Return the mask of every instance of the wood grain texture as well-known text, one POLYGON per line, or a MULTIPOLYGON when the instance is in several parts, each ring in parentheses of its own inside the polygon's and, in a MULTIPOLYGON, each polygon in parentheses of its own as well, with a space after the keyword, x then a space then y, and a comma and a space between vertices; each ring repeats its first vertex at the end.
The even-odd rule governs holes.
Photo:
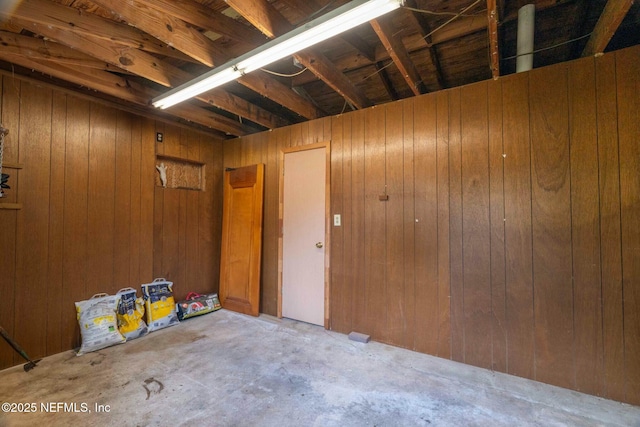
POLYGON ((364 217, 365 215, 364 232, 365 275, 366 309, 366 330, 362 332, 371 335, 372 339, 385 342, 388 338, 385 322, 387 309, 385 288, 386 264, 385 202, 379 201, 379 196, 386 193, 385 182, 385 128, 385 107, 378 107, 369 111, 365 118, 365 145, 364 149, 365 173, 364 181, 365 195, 364 217))
POLYGON ((603 397, 622 401, 625 397, 624 329, 621 229, 620 171, 617 115, 616 76, 616 63, 614 55, 606 55, 595 60, 596 74, 595 86, 597 99, 598 152, 599 172, 599 199, 602 289, 603 367, 603 397))
POLYGON ((437 118, 436 148, 437 214, 437 262, 438 298, 438 347, 436 355, 447 358, 451 358, 451 281, 450 246, 450 192, 449 169, 449 99, 446 92, 436 93, 436 112, 437 118))
POLYGON ((414 121, 415 136, 413 154, 415 169, 413 197, 415 208, 414 232, 415 260, 414 271, 415 277, 414 294, 406 296, 415 298, 416 307, 414 318, 415 327, 414 336, 414 348, 419 351, 434 354, 438 351, 439 325, 439 293, 437 269, 438 254, 437 247, 438 230, 437 211, 437 175, 436 162, 437 122, 436 95, 416 98, 415 103, 414 121), (420 119, 415 119, 417 113, 420 119))
POLYGON ((486 83, 463 87, 461 91, 461 149, 462 171, 461 183, 462 195, 462 236, 463 294, 464 362, 472 365, 491 369, 492 362, 491 285, 491 246, 489 166, 487 93, 486 83))
POLYGON ((571 230, 573 258, 574 300, 574 321, 576 389, 589 394, 602 394, 603 386, 603 356, 601 264, 599 194, 599 181, 596 89, 594 84, 595 78, 595 65, 592 57, 570 63, 568 71, 569 119, 570 126, 571 210, 572 217, 571 230))
POLYGON ((97 293, 112 293, 118 290, 113 282, 115 231, 115 191, 114 187, 115 167, 115 161, 116 111, 100 105, 92 104, 90 111, 89 136, 88 210, 88 227, 87 231, 89 238, 87 248, 88 270, 87 292, 86 299, 97 293))
POLYGON ((404 193, 403 176, 404 172, 403 139, 403 115, 402 104, 398 103, 386 105, 385 126, 385 165, 386 191, 389 196, 389 201, 379 202, 384 205, 386 218, 385 222, 386 264, 384 282, 385 282, 386 310, 385 331, 386 341, 395 345, 402 345, 402 340, 404 333, 404 301, 405 297, 404 290, 404 229, 409 225, 404 222, 403 210, 404 206, 404 193))
POLYGON ((531 165, 528 96, 529 98, 528 74, 518 74, 502 80, 504 159, 505 258, 507 343, 507 363, 506 372, 526 378, 534 378, 534 346, 533 283, 531 213, 531 165))
POLYGON ((52 100, 52 118, 51 123, 52 129, 50 158, 51 162, 49 196, 50 200, 48 250, 49 259, 47 268, 48 272, 47 306, 46 354, 55 354, 65 349, 62 345, 62 313, 60 309, 63 303, 63 288, 64 284, 63 275, 64 243, 64 212, 65 196, 64 191, 66 134, 67 96, 60 97, 54 96, 52 100))
POLYGON ((63 348, 73 348, 80 345, 80 331, 75 315, 74 302, 87 299, 88 263, 88 254, 87 250, 88 242, 88 186, 89 164, 89 143, 90 103, 85 101, 75 99, 68 103, 67 120, 69 124, 67 131, 65 165, 66 176, 64 181, 65 195, 69 195, 65 201, 64 232, 64 251, 63 278, 64 282, 62 310, 64 314, 62 325, 64 331, 63 336, 63 348))
POLYGON ((414 146, 414 100, 401 104, 403 115, 402 142, 403 170, 403 189, 402 193, 403 209, 403 249, 402 266, 403 270, 401 310, 403 323, 403 329, 398 339, 401 346, 410 349, 414 348, 416 326, 415 319, 416 308, 415 287, 415 232, 416 222, 414 193, 415 189, 414 146))
POLYGON ((21 87, 21 97, 36 100, 21 106, 19 129, 19 159, 25 163, 25 169, 20 171, 19 180, 21 188, 20 198, 23 208, 17 218, 16 239, 16 288, 21 290, 15 294, 15 313, 29 313, 28 317, 21 314, 15 317, 14 336, 30 357, 34 359, 43 357, 46 353, 47 293, 41 290, 42 282, 47 279, 48 261, 49 203, 50 174, 51 168, 50 160, 51 127, 36 124, 50 124, 52 115, 52 91, 26 82, 21 87))
POLYGON ((637 95, 640 91, 640 50, 634 49, 624 54, 616 54, 616 66, 620 167, 621 229, 623 285, 624 297, 623 301, 624 319, 625 363, 625 401, 636 405, 640 404, 640 362, 637 356, 640 352, 640 243, 640 218, 638 214, 640 210, 640 147, 638 143, 638 135, 640 135, 640 125, 637 112, 640 111, 640 102, 637 95))
MULTIPOLYGON (((348 288, 344 286, 346 272, 344 254, 344 235, 342 226, 334 226, 332 219, 330 223, 331 239, 331 252, 333 256, 333 260, 330 271, 330 282, 338 286, 332 286, 330 310, 330 329, 345 331, 350 330, 349 308, 351 300, 348 288)), ((333 121, 331 163, 331 184, 330 195, 337 195, 331 198, 331 219, 335 214, 342 215, 344 190, 343 189, 344 172, 342 167, 343 163, 343 147, 344 137, 343 132, 344 116, 338 116, 333 121)))
MULTIPOLYGON (((353 331, 370 335, 372 331, 367 321, 367 312, 366 263, 367 259, 364 248, 366 236, 365 226, 366 218, 365 213, 366 195, 365 142, 365 117, 367 112, 359 111, 350 115, 352 122, 352 138, 351 142, 352 166, 351 207, 352 205, 351 224, 352 236, 351 259, 353 272, 352 293, 353 331)), ((347 217, 343 221, 350 221, 347 217)))
POLYGON ((534 283, 535 345, 535 378, 540 381, 572 389, 575 384, 575 358, 573 317, 574 313, 574 287, 572 276, 570 152, 569 148, 567 90, 567 72, 566 65, 534 70, 530 75, 531 132, 533 265, 534 283))
POLYGON ((461 121, 461 104, 460 89, 456 89, 449 92, 449 155, 450 213, 450 289, 451 301, 451 346, 452 360, 464 362, 465 337, 464 332, 464 275, 463 252, 463 221, 462 176, 461 121))
POLYGON ((503 111, 502 96, 502 82, 493 81, 488 83, 488 118, 489 182, 490 223, 491 227, 490 242, 491 295, 492 351, 492 362, 491 369, 496 371, 505 372, 507 368, 507 316, 506 310, 505 239, 504 180, 503 111))
MULTIPOLYGON (((15 260, 17 247, 16 233, 18 211, 0 210, 0 243, 5 250, 4 256, 0 257, 0 267, 3 271, 0 281, 0 293, 4 296, 0 300, 0 323, 10 335, 14 335, 15 314, 16 266, 15 260)), ((18 163, 19 109, 21 82, 3 76, 0 80, 2 99, 0 103, 1 124, 11 132, 5 136, 4 161, 18 163)), ((0 367, 7 367, 19 362, 18 354, 5 342, 0 344, 0 367)), ((12 181, 15 193, 8 196, 8 201, 15 203, 17 199, 16 195, 19 190, 12 181)), ((13 171, 13 180, 18 176, 18 171, 13 171)))

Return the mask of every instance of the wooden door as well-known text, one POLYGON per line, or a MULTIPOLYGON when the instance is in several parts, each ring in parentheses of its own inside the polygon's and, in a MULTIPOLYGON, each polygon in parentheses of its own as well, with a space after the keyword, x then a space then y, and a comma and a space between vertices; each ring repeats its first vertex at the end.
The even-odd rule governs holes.
POLYGON ((264 165, 258 164, 225 171, 224 182, 223 221, 220 275, 220 288, 219 295, 222 306, 233 311, 258 316, 259 312, 260 276, 263 207, 264 165))
POLYGON ((282 316, 293 319, 323 326, 325 322, 325 257, 326 243, 325 232, 326 210, 326 147, 284 153, 283 219, 283 267, 282 290, 282 316))

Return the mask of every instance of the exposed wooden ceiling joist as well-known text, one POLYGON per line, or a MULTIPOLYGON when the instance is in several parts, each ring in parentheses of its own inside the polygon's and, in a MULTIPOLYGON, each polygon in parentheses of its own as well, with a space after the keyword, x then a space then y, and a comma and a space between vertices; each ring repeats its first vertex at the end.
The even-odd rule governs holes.
MULTIPOLYGON (((350 103, 358 108, 364 108, 372 105, 362 90, 358 89, 332 62, 317 49, 310 48, 293 56, 320 79, 346 99, 350 103)), ((286 33, 295 28, 280 13, 264 0, 228 0, 226 2, 270 39, 286 33)))
MULTIPOLYGON (((119 0, 91 0, 116 15, 121 19, 161 40, 204 64, 210 67, 221 64, 228 60, 227 53, 222 51, 215 43, 184 21, 171 15, 171 10, 153 8, 136 0, 130 0, 126 2, 119 0)), ((278 87, 279 91, 284 90, 293 99, 297 99, 296 103, 289 103, 285 106, 290 109, 306 103, 306 101, 290 89, 275 83, 271 86, 278 87)), ((303 110, 291 110, 304 117, 307 112, 307 108, 303 110)), ((280 96, 280 92, 275 93, 267 92, 268 98, 280 96)), ((246 79, 238 79, 243 85, 246 79)))
MULTIPOLYGON (((0 49, 0 58, 47 75, 62 79, 83 87, 89 88, 138 105, 146 107, 148 99, 158 94, 134 82, 105 71, 76 65, 68 65, 51 61, 44 55, 39 58, 32 58, 21 55, 15 55, 0 49)), ((247 126, 194 105, 193 101, 178 106, 167 114, 233 135, 244 135, 256 131, 247 126)), ((38 56, 36 51, 33 56, 38 56)))
POLYGON ((496 0, 487 0, 487 15, 488 25, 489 43, 490 65, 492 76, 495 79, 500 76, 500 59, 498 37, 498 24, 500 18, 496 0))
MULTIPOLYGON (((106 27, 119 35, 131 35, 132 27, 95 16, 85 15, 78 15, 76 9, 55 4, 42 0, 25 0, 13 15, 12 20, 36 33, 61 43, 111 65, 110 71, 124 70, 140 76, 166 87, 173 87, 196 77, 152 55, 132 46, 131 37, 114 37, 110 39, 103 36, 97 36, 86 29, 106 27), (74 31, 78 28, 84 28, 80 31, 74 31), (44 8, 47 13, 40 13, 44 8)), ((266 127, 273 128, 287 124, 284 120, 227 92, 220 89, 198 97, 203 101, 266 127)))
POLYGON ((603 52, 607 46, 634 2, 634 0, 608 0, 608 1, 583 51, 582 56, 588 56, 603 52))
POLYGON ((399 38, 395 36, 391 20, 389 16, 384 16, 369 22, 376 33, 411 90, 416 96, 426 92, 424 84, 415 66, 411 60, 407 51, 399 38))
MULTIPOLYGON (((439 90, 445 87, 444 79, 436 47, 433 43, 431 35, 431 26, 425 18, 420 13, 407 9, 408 13, 407 14, 409 20, 419 31, 418 33, 423 41, 424 41, 425 47, 429 49, 429 56, 436 76, 437 88, 439 90)), ((411 9, 417 9, 417 5, 415 0, 406 0, 405 3, 411 9)))

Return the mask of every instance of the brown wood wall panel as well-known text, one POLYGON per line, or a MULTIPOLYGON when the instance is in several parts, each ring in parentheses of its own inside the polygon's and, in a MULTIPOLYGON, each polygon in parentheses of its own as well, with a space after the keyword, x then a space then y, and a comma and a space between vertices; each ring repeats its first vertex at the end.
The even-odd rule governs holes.
POLYGON ((415 299, 415 239, 416 227, 415 200, 413 196, 415 189, 414 148, 414 102, 406 102, 401 105, 403 109, 402 132, 401 136, 403 163, 403 189, 402 193, 403 223, 403 256, 401 261, 403 270, 402 287, 402 298, 400 302, 400 314, 403 328, 401 334, 398 338, 401 347, 414 349, 415 314, 416 310, 415 299))
POLYGON ((526 378, 534 378, 533 293, 532 241, 531 222, 531 166, 528 94, 528 74, 523 73, 505 78, 502 82, 503 104, 504 181, 505 239, 506 322, 507 336, 507 361, 506 372, 526 378))
POLYGON ((129 284, 143 283, 140 274, 142 224, 141 213, 141 165, 142 153, 141 134, 142 130, 141 125, 141 120, 134 120, 132 124, 130 148, 131 150, 131 159, 129 189, 130 194, 129 231, 129 264, 130 268, 129 275, 129 284))
MULTIPOLYGON (((438 257, 437 246, 438 219, 437 214, 437 160, 436 156, 437 132, 437 114, 436 99, 434 96, 415 99, 413 160, 415 167, 413 197, 415 213, 414 237, 415 259, 414 271, 415 276, 414 292, 406 297, 415 299, 415 306, 413 348, 419 351, 433 354, 438 351, 439 335, 438 321, 440 313, 437 268, 438 257), (421 328, 417 325, 433 325, 428 328, 421 328)), ((407 200, 412 198, 407 194, 407 200)))
POLYGON ((596 109, 595 68, 592 57, 570 63, 568 71, 569 100, 571 191, 571 211, 572 217, 571 232, 573 256, 575 363, 576 381, 575 388, 580 391, 592 394, 600 394, 603 388, 603 359, 601 261, 599 219, 599 192, 593 190, 598 188, 598 155, 596 109))
POLYGON ((51 164, 50 151, 51 138, 52 92, 30 83, 23 83, 21 89, 21 99, 38 99, 38 102, 21 103, 19 130, 20 134, 19 153, 19 160, 30 167, 20 170, 19 182, 20 188, 27 190, 20 193, 20 201, 23 205, 17 221, 16 242, 16 288, 20 291, 15 293, 15 312, 24 314, 15 317, 14 335, 32 358, 39 358, 46 354, 47 293, 43 291, 41 285, 47 278, 49 215, 49 180, 51 164))
POLYGON ((131 226, 131 186, 132 174, 131 170, 132 164, 132 127, 131 116, 123 112, 117 112, 115 144, 115 152, 114 201, 115 205, 114 214, 114 250, 113 255, 114 259, 113 278, 114 283, 122 288, 129 287, 132 282, 130 278, 131 266, 131 237, 132 233, 131 226))
POLYGON ((596 68, 597 123, 598 139, 600 222, 602 296, 604 379, 603 396, 622 401, 625 397, 624 331, 623 324, 623 286, 622 277, 620 181, 616 84, 615 55, 605 55, 595 60, 596 68))
MULTIPOLYGON (((33 359, 77 347, 81 343, 74 302, 86 299, 99 292, 114 293, 126 286, 137 288, 153 279, 154 239, 155 130, 157 123, 106 106, 101 103, 62 93, 48 86, 2 75, 0 122, 11 131, 4 160, 23 164, 22 170, 11 169, 11 201, 23 204, 20 210, 0 210, 0 244, 4 245, 0 262, 0 324, 12 334, 33 359)), ((209 216, 212 220, 205 230, 206 242, 198 245, 198 252, 208 254, 196 265, 190 260, 180 267, 184 276, 186 267, 197 271, 200 292, 217 290, 216 264, 219 258, 219 238, 221 227, 218 214, 210 212, 221 207, 221 186, 215 179, 215 170, 221 173, 222 145, 203 134, 188 130, 181 136, 178 154, 190 157, 204 151, 208 153, 203 161, 212 173, 207 198, 200 215, 197 196, 191 199, 196 208, 195 214, 187 208, 187 196, 179 196, 178 247, 183 260, 192 254, 194 235, 200 238, 198 225, 188 221, 209 216)), ((22 363, 21 359, 7 344, 0 344, 0 368, 22 363)), ((162 251, 157 251, 158 265, 162 265, 162 251)))
MULTIPOLYGON (((344 173, 343 169, 344 149, 344 116, 338 116, 333 122, 331 146, 332 153, 331 158, 331 194, 345 194, 344 187, 344 173)), ((332 290, 330 309, 330 328, 340 330, 350 330, 350 300, 349 289, 345 286, 336 286, 332 290)), ((345 284, 344 233, 344 226, 334 227, 331 220, 331 247, 332 261, 330 271, 330 279, 331 283, 345 284)), ((335 197, 331 202, 332 211, 343 213, 344 197, 335 197)))
POLYGON ((98 104, 92 104, 90 109, 89 136, 88 219, 88 234, 89 238, 87 249, 88 271, 87 284, 88 296, 103 292, 112 287, 114 266, 115 198, 114 184, 115 170, 115 135, 116 111, 98 104))
MULTIPOLYGON (((352 286, 353 290, 352 315, 352 327, 354 331, 362 333, 370 333, 366 313, 368 303, 366 289, 366 267, 367 258, 364 250, 365 230, 365 118, 367 111, 360 111, 350 114, 351 120, 351 141, 352 171, 351 178, 352 182, 351 189, 351 213, 350 217, 343 216, 342 222, 351 223, 351 255, 353 274, 352 286)), ((338 195, 331 194, 332 199, 338 195)), ((332 289, 335 284, 331 283, 332 289)))
MULTIPOLYGON (((17 247, 16 235, 18 211, 12 210, 0 210, 0 225, 3 229, 0 233, 0 244, 3 249, 3 254, 0 258, 0 294, 3 302, 0 308, 0 324, 11 335, 15 335, 15 308, 16 264, 15 260, 17 247)), ((2 102, 0 102, 0 112, 2 116, 1 124, 9 130, 9 134, 5 136, 4 161, 18 163, 19 113, 21 83, 3 75, 1 83, 2 102)), ((15 363, 19 363, 19 357, 6 342, 1 342, 0 347, 0 366, 9 366, 15 363)), ((19 178, 18 170, 11 170, 9 181, 12 192, 6 191, 6 202, 17 203, 18 190, 16 183, 19 178)))
MULTIPOLYGON (((213 202, 222 195, 221 181, 219 177, 222 173, 222 145, 211 141, 200 133, 162 123, 158 129, 164 133, 164 143, 155 143, 158 154, 204 163, 205 176, 204 191, 155 187, 154 230, 154 277, 162 277, 173 282, 173 288, 176 298, 182 299, 190 292, 205 293, 218 292, 219 270, 219 238, 221 227, 218 214, 214 213, 214 209, 221 206, 213 202)), ((154 163, 153 178, 157 172, 154 163)))
POLYGON ((575 383, 575 359, 573 314, 574 310, 572 274, 570 153, 569 149, 568 118, 567 70, 565 66, 539 69, 530 72, 531 140, 532 164, 532 213, 535 337, 535 378, 544 382, 571 388, 575 383))
POLYGON ((621 229, 622 254, 624 330, 626 383, 625 388, 625 400, 640 405, 640 365, 638 356, 640 352, 640 243, 640 190, 640 145, 638 139, 640 132, 640 123, 638 119, 640 84, 640 49, 630 49, 626 54, 616 53, 616 73, 618 88, 617 92, 620 165, 621 229))
MULTIPOLYGON (((353 188, 352 123, 353 115, 342 116, 342 139, 341 143, 342 151, 342 205, 340 209, 332 203, 335 199, 331 198, 331 213, 341 213, 341 229, 338 233, 342 233, 343 250, 342 263, 342 275, 343 279, 341 283, 341 291, 344 296, 345 305, 343 309, 343 325, 342 329, 332 327, 332 329, 350 331, 354 331, 354 307, 355 303, 354 294, 357 285, 354 265, 353 264, 353 217, 353 188)), ((336 129, 332 127, 332 148, 336 129)), ((336 227, 332 227, 331 236, 333 243, 333 233, 336 227)), ((330 292, 334 292, 336 288, 332 287, 330 292)), ((333 304, 333 296, 331 295, 331 304, 333 304)), ((337 258, 332 256, 331 262, 337 258)), ((330 173, 333 174, 333 165, 330 173)))
POLYGON ((402 345, 404 336, 404 257, 404 228, 413 224, 404 222, 404 195, 403 116, 402 103, 393 103, 386 106, 385 126, 385 171, 384 169, 386 192, 390 198, 385 202, 380 202, 385 212, 385 220, 384 225, 385 237, 386 265, 384 281, 384 290, 386 318, 385 323, 385 332, 387 341, 396 345, 402 345))
POLYGON ((67 96, 53 97, 52 115, 51 164, 49 194, 50 201, 48 250, 49 258, 48 266, 47 307, 46 354, 55 354, 65 349, 62 345, 62 314, 59 309, 63 303, 63 291, 64 229, 64 210, 65 196, 64 192, 65 170, 64 163, 66 147, 66 134, 67 96))
MULTIPOLYGON (((75 312, 74 302, 88 298, 87 284, 88 270, 87 256, 88 206, 89 141, 89 125, 90 103, 85 100, 75 100, 68 102, 66 146, 65 167, 66 174, 64 183, 65 194, 64 239, 64 250, 63 279, 64 283, 62 312, 66 313, 64 308, 68 307, 75 312)), ((79 336, 80 332, 75 315, 63 315, 63 323, 64 337, 63 348, 73 348, 80 345, 79 336)))
POLYGON ((463 211, 462 188, 462 159, 461 136, 461 104, 460 89, 448 91, 449 95, 449 185, 450 208, 449 225, 450 247, 450 284, 451 306, 451 348, 452 360, 464 362, 465 337, 464 332, 464 283, 463 244, 463 211))
POLYGON ((464 87, 461 91, 461 148, 462 170, 462 236, 463 248, 462 261, 463 265, 464 355, 465 363, 490 369, 492 364, 491 279, 491 236, 489 194, 489 170, 487 85, 485 83, 464 87))
POLYGON ((505 251, 504 233, 505 229, 504 192, 504 152, 502 132, 503 128, 502 113, 502 85, 495 80, 488 83, 488 121, 489 183, 490 191, 489 198, 491 235, 490 239, 491 309, 492 370, 505 372, 507 368, 507 327, 506 304, 505 251))
POLYGON ((364 143, 364 188, 365 192, 364 221, 365 287, 366 317, 366 328, 365 333, 374 336, 385 342, 388 338, 388 332, 384 321, 377 320, 386 318, 386 296, 385 287, 386 263, 385 202, 379 201, 379 196, 385 194, 386 190, 385 178, 385 107, 371 109, 365 117, 364 143))
MULTIPOLYGON (((436 220, 437 228, 437 239, 436 244, 437 254, 438 306, 438 349, 436 355, 447 358, 451 358, 451 320, 450 259, 450 224, 449 219, 450 209, 449 152, 449 116, 448 97, 446 92, 438 92, 436 96, 436 162, 435 166, 436 172, 437 216, 436 220)), ((416 123, 421 121, 421 114, 416 112, 416 123)))

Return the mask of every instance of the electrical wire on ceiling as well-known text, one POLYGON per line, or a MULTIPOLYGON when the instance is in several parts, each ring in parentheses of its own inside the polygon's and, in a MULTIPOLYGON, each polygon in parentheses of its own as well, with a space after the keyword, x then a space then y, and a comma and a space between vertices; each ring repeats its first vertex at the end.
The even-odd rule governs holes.
POLYGON ((527 53, 503 58, 500 60, 504 61, 518 58, 520 56, 529 55, 540 52, 556 48, 585 38, 590 37, 592 33, 587 34, 579 37, 563 42, 555 44, 551 46, 546 47, 537 49, 527 53))
POLYGON ((260 70, 267 73, 281 77, 291 77, 289 78, 295 77, 302 74, 303 73, 309 69, 305 66, 303 69, 298 72, 291 74, 286 74, 277 72, 262 68, 260 70))
POLYGON ((485 13, 487 9, 483 9, 475 13, 471 14, 467 14, 451 12, 437 12, 405 6, 403 6, 404 9, 415 12, 420 13, 438 16, 452 16, 459 17, 457 16, 468 17, 473 17, 478 16, 485 13))
MULTIPOLYGON (((471 15, 466 15, 466 12, 473 8, 483 0, 477 0, 468 6, 462 9, 460 13, 438 12, 433 12, 425 10, 411 8, 409 7, 403 6, 404 9, 407 9, 415 12, 432 13, 432 14, 453 15, 451 19, 448 20, 433 30, 423 37, 425 40, 429 37, 436 32, 440 30, 453 21, 458 18, 464 16, 476 16, 481 12, 471 15)), ((395 63, 392 61, 385 65, 386 66, 381 67, 374 72, 364 77, 361 81, 364 81, 381 72, 388 67, 395 63)), ((482 12, 487 11, 484 9, 482 12)))

